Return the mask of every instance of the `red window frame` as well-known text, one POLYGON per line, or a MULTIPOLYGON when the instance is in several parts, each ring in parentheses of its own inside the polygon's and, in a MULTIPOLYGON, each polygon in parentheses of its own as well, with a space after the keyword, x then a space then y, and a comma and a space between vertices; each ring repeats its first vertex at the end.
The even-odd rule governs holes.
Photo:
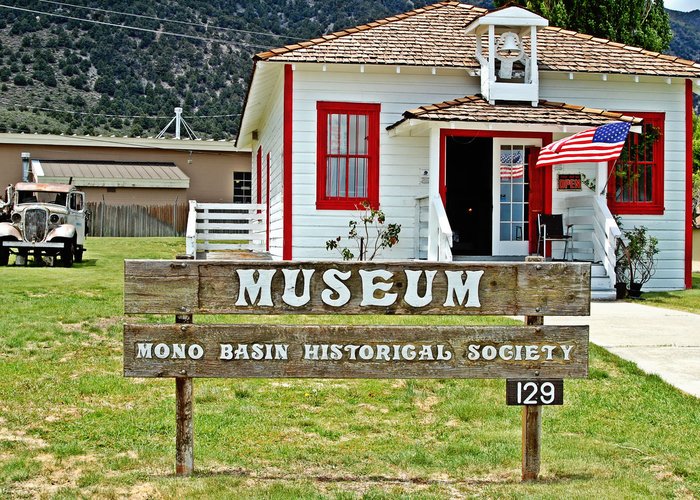
MULTIPOLYGON (((608 205, 612 212, 619 214, 648 215, 662 215, 664 211, 665 125, 665 113, 657 112, 628 112, 632 115, 643 119, 642 127, 655 126, 660 132, 648 160, 638 157, 629 161, 625 169, 628 173, 630 181, 626 182, 616 175, 615 162, 609 162, 608 205), (650 184, 651 189, 651 200, 640 200, 638 196, 640 191, 645 192, 644 186, 650 184), (618 190, 627 190, 627 194, 630 199, 623 201, 617 199, 618 190), (645 171, 651 167, 651 172, 649 176, 644 175, 645 171)), ((641 134, 630 133, 625 148, 629 147, 641 138, 641 134)), ((618 165, 618 169, 622 166, 618 165)))
MULTIPOLYGON (((374 208, 378 208, 379 204, 379 136, 381 104, 318 101, 317 106, 317 198, 316 205, 317 209, 337 210, 356 209, 362 202, 367 201, 374 208), (348 159, 357 158, 367 158, 367 171, 366 178, 367 188, 365 197, 331 196, 326 192, 327 176, 327 163, 329 157, 336 157, 348 159), (367 154, 329 154, 328 149, 328 117, 333 114, 354 115, 364 115, 367 119, 367 154)), ((346 176, 349 171, 346 167, 346 176)), ((346 177, 346 186, 348 182, 346 177)))

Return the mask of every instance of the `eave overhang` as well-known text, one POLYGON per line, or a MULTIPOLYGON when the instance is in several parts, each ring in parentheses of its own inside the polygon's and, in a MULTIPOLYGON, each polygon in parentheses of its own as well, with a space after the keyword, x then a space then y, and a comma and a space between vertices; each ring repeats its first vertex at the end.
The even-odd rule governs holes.
POLYGON ((267 109, 270 104, 272 95, 275 87, 282 75, 284 64, 260 60, 255 57, 250 83, 244 104, 238 135, 235 143, 238 148, 250 148, 255 141, 253 132, 260 128, 267 109))
POLYGON ((411 136, 422 135, 432 127, 469 130, 502 131, 519 131, 525 129, 534 132, 573 133, 617 121, 630 122, 635 130, 643 121, 639 118, 609 111, 550 101, 540 101, 537 107, 522 103, 498 103, 492 106, 480 96, 469 96, 449 101, 425 106, 404 112, 401 120, 386 128, 391 136, 407 135, 411 136))

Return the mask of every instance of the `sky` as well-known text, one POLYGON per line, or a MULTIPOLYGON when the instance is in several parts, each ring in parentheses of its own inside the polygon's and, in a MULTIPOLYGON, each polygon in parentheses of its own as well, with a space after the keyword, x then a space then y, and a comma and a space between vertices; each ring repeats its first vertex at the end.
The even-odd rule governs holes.
POLYGON ((672 10, 681 11, 689 11, 693 10, 700 9, 700 0, 664 0, 664 7, 672 10))

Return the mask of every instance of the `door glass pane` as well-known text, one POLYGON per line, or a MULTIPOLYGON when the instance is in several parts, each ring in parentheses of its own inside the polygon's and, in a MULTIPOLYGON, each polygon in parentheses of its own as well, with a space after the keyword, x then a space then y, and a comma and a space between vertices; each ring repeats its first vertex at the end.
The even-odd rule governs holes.
POLYGON ((507 222, 511 221, 511 205, 506 203, 501 203, 500 218, 501 222, 507 222))
POLYGON ((523 241, 523 224, 521 223, 514 223, 512 226, 512 241, 523 241))
POLYGON ((505 145, 500 147, 500 164, 499 168, 500 190, 500 235, 501 241, 527 241, 528 195, 529 188, 527 180, 527 173, 528 167, 525 146, 517 146, 505 145))
POLYGON ((512 186, 513 194, 513 202, 521 202, 523 201, 523 197, 524 191, 522 184, 515 184, 512 186))
POLYGON ((501 194, 500 201, 503 202, 510 202, 511 200, 511 188, 510 183, 504 183, 502 180, 501 187, 501 194))
POLYGON ((524 220, 523 215, 523 205, 521 204, 513 204, 512 207, 513 221, 516 221, 521 222, 524 220))
POLYGON ((500 240, 503 241, 510 241, 510 231, 511 231, 509 223, 501 223, 500 226, 500 240))

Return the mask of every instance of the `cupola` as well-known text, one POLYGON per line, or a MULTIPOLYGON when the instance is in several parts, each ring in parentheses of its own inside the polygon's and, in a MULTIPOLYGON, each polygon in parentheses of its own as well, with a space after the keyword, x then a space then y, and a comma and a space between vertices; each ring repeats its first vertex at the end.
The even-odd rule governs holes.
POLYGON ((539 100, 539 80, 537 60, 537 29, 549 25, 548 20, 526 9, 515 6, 509 6, 491 12, 478 18, 467 26, 467 33, 476 36, 476 57, 481 66, 481 92, 484 98, 492 104, 498 101, 521 101, 530 102, 536 107, 539 100))

